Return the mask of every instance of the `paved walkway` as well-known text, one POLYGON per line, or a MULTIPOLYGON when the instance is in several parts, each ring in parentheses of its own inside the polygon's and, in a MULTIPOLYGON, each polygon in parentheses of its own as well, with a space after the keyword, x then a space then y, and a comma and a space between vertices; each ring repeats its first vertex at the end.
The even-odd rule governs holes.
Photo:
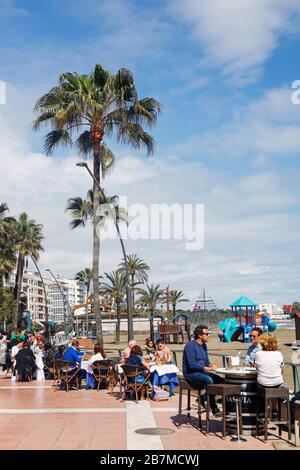
POLYGON ((176 395, 165 402, 142 401, 138 402, 120 402, 117 387, 113 395, 108 394, 106 390, 84 390, 66 392, 62 391, 54 391, 51 387, 52 381, 24 383, 14 383, 10 379, 0 378, 0 449, 99 449, 114 450, 112 449, 173 450, 259 449, 270 450, 274 449, 272 444, 280 441, 274 434, 266 444, 253 437, 247 437, 247 442, 242 444, 233 443, 228 435, 224 441, 221 437, 221 420, 212 419, 212 432, 208 437, 196 428, 197 422, 195 405, 192 422, 196 427, 184 425, 178 430, 177 421, 178 400, 176 395), (172 434, 157 436, 137 434, 136 429, 145 428, 160 427, 172 430, 172 434))

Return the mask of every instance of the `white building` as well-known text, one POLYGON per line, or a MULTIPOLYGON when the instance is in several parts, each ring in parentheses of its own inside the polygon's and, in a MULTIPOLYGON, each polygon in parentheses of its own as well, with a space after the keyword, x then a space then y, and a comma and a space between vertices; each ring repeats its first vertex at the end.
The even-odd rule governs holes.
POLYGON ((72 307, 75 305, 85 303, 86 289, 84 283, 74 280, 59 278, 58 282, 60 286, 60 290, 57 284, 53 280, 52 289, 51 299, 52 315, 52 320, 58 323, 62 323, 64 316, 64 301, 60 291, 62 291, 65 297, 65 304, 66 312, 67 316, 71 314, 72 307))
MULTIPOLYGON (((70 315, 73 305, 83 303, 85 300, 85 284, 75 280, 57 278, 61 290, 53 279, 43 277, 46 292, 48 309, 48 314, 49 320, 55 321, 57 323, 62 323, 64 318, 64 303, 61 292, 65 295, 66 316, 70 315)), ((45 321, 46 305, 43 284, 39 275, 37 272, 25 271, 23 276, 22 291, 26 294, 27 300, 27 309, 30 313, 31 321, 36 322, 41 322, 45 321)), ((10 279, 10 285, 13 286, 15 282, 15 272, 10 279)))
POLYGON ((259 307, 260 313, 266 313, 270 318, 270 320, 277 320, 275 321, 282 320, 286 320, 290 319, 290 315, 288 314, 284 314, 283 308, 273 303, 267 303, 265 304, 260 304, 259 307))
MULTIPOLYGON (((37 322, 39 321, 41 322, 45 320, 46 304, 42 281, 38 273, 27 271, 23 274, 22 291, 26 294, 27 300, 27 309, 30 313, 31 321, 37 322)), ((49 321, 52 315, 51 306, 51 299, 52 287, 53 281, 47 278, 43 278, 44 283, 48 302, 48 309, 49 321)))

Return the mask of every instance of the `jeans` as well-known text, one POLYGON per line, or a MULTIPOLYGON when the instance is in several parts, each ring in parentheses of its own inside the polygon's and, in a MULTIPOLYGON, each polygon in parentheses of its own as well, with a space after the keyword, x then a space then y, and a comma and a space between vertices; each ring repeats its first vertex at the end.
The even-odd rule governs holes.
MULTIPOLYGON (((212 384, 217 384, 224 383, 224 379, 221 377, 215 374, 208 372, 194 372, 185 376, 185 378, 190 385, 194 388, 197 389, 206 388, 207 385, 212 384)), ((212 409, 216 407, 215 395, 210 395, 210 399, 211 407, 212 409)), ((202 399, 207 400, 207 396, 205 394, 202 399)))

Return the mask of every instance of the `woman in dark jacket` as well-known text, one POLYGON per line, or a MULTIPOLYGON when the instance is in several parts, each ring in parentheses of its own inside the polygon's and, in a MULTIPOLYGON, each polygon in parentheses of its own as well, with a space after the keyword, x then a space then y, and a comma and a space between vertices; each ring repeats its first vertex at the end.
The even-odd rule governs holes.
POLYGON ((30 375, 31 377, 36 369, 35 357, 30 347, 29 343, 24 342, 22 347, 16 356, 16 361, 17 381, 24 381, 28 380, 30 375))

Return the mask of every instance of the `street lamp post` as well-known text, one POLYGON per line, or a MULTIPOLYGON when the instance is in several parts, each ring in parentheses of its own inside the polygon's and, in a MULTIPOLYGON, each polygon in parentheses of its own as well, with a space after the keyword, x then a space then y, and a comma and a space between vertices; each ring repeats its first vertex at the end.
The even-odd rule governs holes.
POLYGON ((51 275, 55 281, 60 292, 63 300, 63 309, 64 313, 63 315, 64 321, 64 326, 66 336, 68 333, 68 324, 66 318, 66 307, 65 296, 57 279, 49 268, 45 270, 48 271, 51 275))
MULTIPOLYGON (((124 259, 125 268, 126 288, 126 295, 128 318, 128 341, 132 340, 134 336, 133 326, 132 307, 132 302, 129 274, 128 264, 127 259, 127 255, 125 249, 124 243, 119 229, 119 220, 118 209, 115 217, 113 217, 119 238, 124 259)), ((99 189, 104 200, 107 199, 102 189, 97 180, 94 176, 86 162, 80 162, 75 164, 76 166, 86 168, 86 169, 99 189)), ((110 206, 109 207, 109 208, 112 213, 110 206)))

